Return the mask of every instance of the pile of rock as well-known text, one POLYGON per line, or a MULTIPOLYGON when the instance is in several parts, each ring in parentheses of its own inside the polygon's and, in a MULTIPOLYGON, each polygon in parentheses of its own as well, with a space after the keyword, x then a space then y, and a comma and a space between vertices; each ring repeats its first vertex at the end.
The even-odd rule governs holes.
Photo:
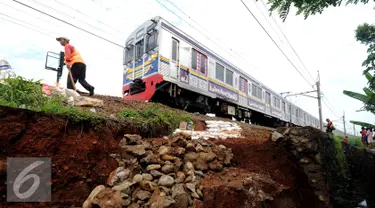
POLYGON ((304 173, 308 176, 310 185, 315 189, 315 194, 321 201, 325 201, 328 205, 330 203, 328 189, 327 184, 325 178, 325 171, 323 167, 322 161, 321 150, 329 147, 322 147, 322 141, 328 140, 330 139, 327 134, 324 133, 317 129, 310 127, 294 127, 292 128, 279 128, 272 134, 271 139, 273 141, 282 144, 291 155, 293 156, 304 171, 304 173))
POLYGON ((221 121, 208 120, 204 122, 206 123, 206 129, 205 131, 201 131, 187 130, 178 129, 174 132, 175 134, 179 133, 183 133, 192 137, 192 139, 218 139, 237 138, 241 138, 241 134, 242 128, 237 124, 238 123, 221 121))
POLYGON ((149 207, 156 208, 179 207, 195 207, 197 203, 200 203, 203 196, 200 184, 204 176, 207 171, 219 171, 223 170, 224 166, 230 166, 233 156, 233 152, 222 145, 218 146, 211 142, 201 139, 191 140, 191 138, 181 134, 176 134, 171 138, 144 140, 138 135, 127 135, 120 141, 121 153, 112 155, 119 163, 119 167, 110 174, 107 181, 108 188, 102 185, 95 188, 84 203, 82 208, 89 208, 96 204, 102 208, 109 207, 127 207, 132 208, 149 207))

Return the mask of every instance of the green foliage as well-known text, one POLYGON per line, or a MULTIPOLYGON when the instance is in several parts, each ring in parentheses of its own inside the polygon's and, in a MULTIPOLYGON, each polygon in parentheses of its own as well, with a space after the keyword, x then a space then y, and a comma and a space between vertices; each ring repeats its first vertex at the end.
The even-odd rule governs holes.
POLYGON ((179 125, 181 121, 189 121, 193 118, 190 115, 182 113, 172 110, 168 109, 164 109, 157 105, 144 109, 140 110, 129 109, 125 109, 119 114, 120 118, 129 119, 130 119, 137 123, 145 125, 168 126, 169 130, 172 131, 176 129, 179 125))
POLYGON ((31 108, 36 107, 43 105, 47 102, 47 98, 43 94, 40 81, 27 80, 20 76, 13 78, 7 78, 3 80, 4 84, 0 84, 0 103, 4 104, 8 104, 8 106, 17 107, 22 105, 26 105, 31 108))
MULTIPOLYGON (((292 5, 297 8, 296 16, 297 15, 301 15, 302 13, 305 19, 309 16, 314 15, 318 13, 321 14, 323 11, 325 9, 332 6, 335 7, 339 6, 344 2, 341 0, 311 0, 307 1, 297 0, 270 0, 267 2, 271 5, 270 10, 271 13, 275 11, 278 13, 280 18, 284 21, 285 21, 289 13, 290 9, 292 5)), ((345 5, 352 4, 356 4, 361 3, 366 4, 370 1, 368 0, 347 0, 345 5)))
POLYGON ((42 88, 40 81, 28 80, 20 76, 17 76, 13 78, 12 77, 0 80, 0 105, 4 106, 15 107, 23 107, 31 110, 54 114, 59 114, 68 115, 72 121, 76 121, 89 120, 96 121, 99 117, 95 114, 90 111, 86 110, 80 110, 72 106, 67 105, 61 97, 57 96, 48 96, 43 93, 42 88))

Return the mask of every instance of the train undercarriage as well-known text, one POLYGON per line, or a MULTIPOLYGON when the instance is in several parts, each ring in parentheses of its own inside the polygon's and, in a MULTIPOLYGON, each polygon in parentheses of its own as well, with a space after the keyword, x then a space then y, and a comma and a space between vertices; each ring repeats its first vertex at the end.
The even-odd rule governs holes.
POLYGON ((277 118, 266 115, 262 113, 233 104, 223 99, 218 98, 214 99, 189 90, 185 89, 179 87, 175 84, 167 82, 163 82, 156 85, 156 89, 155 93, 150 101, 155 102, 162 103, 172 107, 185 110, 192 113, 197 112, 203 114, 212 113, 219 117, 229 118, 230 119, 234 118, 238 121, 242 121, 248 123, 264 126, 276 128, 277 127, 285 126, 287 124, 277 118))

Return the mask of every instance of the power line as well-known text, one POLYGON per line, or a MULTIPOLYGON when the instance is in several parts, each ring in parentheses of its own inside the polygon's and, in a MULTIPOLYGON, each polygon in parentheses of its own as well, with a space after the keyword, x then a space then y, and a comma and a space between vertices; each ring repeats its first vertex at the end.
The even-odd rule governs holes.
POLYGON ((31 1, 35 2, 40 5, 42 5, 42 6, 50 9, 54 11, 62 14, 67 16, 71 18, 79 21, 82 22, 87 25, 93 28, 95 28, 95 29, 103 32, 114 37, 115 37, 119 39, 123 39, 113 34, 107 32, 102 29, 92 25, 92 24, 85 22, 87 21, 81 20, 76 19, 76 17, 70 15, 63 12, 60 11, 62 10, 57 10, 45 4, 35 0, 31 0, 31 1))
MULTIPOLYGON (((281 28, 272 15, 271 16, 270 14, 271 18, 276 25, 287 42, 288 44, 296 55, 299 60, 304 68, 305 69, 312 80, 316 80, 313 77, 310 73, 310 72, 305 65, 303 61, 302 61, 300 57, 292 45, 289 41, 288 39, 281 28)), ((266 5, 263 0, 261 0, 261 2, 263 5, 267 10, 268 12, 268 9, 266 5)))
POLYGON ((314 89, 314 87, 310 83, 303 75, 293 63, 280 47, 270 35, 267 31, 259 21, 248 7, 244 2, 243 0, 240 0, 244 6, 245 6, 247 10, 257 22, 272 41, 282 53, 285 57, 295 69, 309 85, 314 89))
POLYGON ((123 46, 105 38, 95 34, 85 29, 83 29, 68 22, 57 17, 51 15, 47 13, 37 9, 33 7, 23 3, 16 0, 12 0, 15 2, 31 9, 48 16, 66 24, 67 24, 80 30, 90 34, 96 37, 113 44, 114 45, 118 46, 122 48, 124 48, 124 46, 123 46))
POLYGON ((226 47, 232 52, 240 58, 246 62, 250 63, 246 60, 246 59, 239 54, 231 48, 222 43, 222 41, 209 31, 203 26, 196 21, 192 18, 186 13, 175 4, 169 0, 164 0, 168 2, 179 11, 186 16, 193 22, 204 30, 212 36, 219 42, 226 47))
MULTIPOLYGON (((212 42, 213 43, 220 48, 225 51, 228 51, 219 44, 214 41, 209 37, 203 33, 198 29, 184 19, 173 11, 166 6, 158 0, 156 0, 158 3, 170 12, 176 16, 181 20, 185 22, 191 27, 197 31, 202 35, 212 42)), ((228 54, 230 55, 235 58, 236 58, 233 54, 229 53, 228 54)), ((185 12, 186 17, 187 16, 185 12)), ((231 48, 230 50, 232 50, 231 48)))
MULTIPOLYGON (((4 20, 12 23, 25 28, 35 31, 50 37, 55 37, 51 35, 42 31, 40 31, 34 28, 24 25, 18 23, 11 20, 6 19, 2 17, 0 17, 0 19, 3 19, 4 20)), ((16 18, 11 18, 14 19, 16 18)))
POLYGON ((118 32, 118 33, 122 34, 125 32, 116 29, 116 28, 110 26, 101 21, 90 16, 80 11, 79 10, 72 7, 61 2, 57 0, 53 0, 59 4, 71 9, 82 15, 87 17, 93 20, 98 22, 103 25, 104 25, 109 28, 113 30, 114 31, 118 32))

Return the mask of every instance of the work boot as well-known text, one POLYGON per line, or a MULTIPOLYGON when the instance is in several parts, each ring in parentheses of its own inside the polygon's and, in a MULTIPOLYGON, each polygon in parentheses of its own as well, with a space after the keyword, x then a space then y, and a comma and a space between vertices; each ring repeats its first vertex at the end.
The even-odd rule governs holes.
POLYGON ((92 96, 94 95, 94 90, 95 88, 93 86, 92 89, 88 92, 90 92, 89 95, 92 96))

